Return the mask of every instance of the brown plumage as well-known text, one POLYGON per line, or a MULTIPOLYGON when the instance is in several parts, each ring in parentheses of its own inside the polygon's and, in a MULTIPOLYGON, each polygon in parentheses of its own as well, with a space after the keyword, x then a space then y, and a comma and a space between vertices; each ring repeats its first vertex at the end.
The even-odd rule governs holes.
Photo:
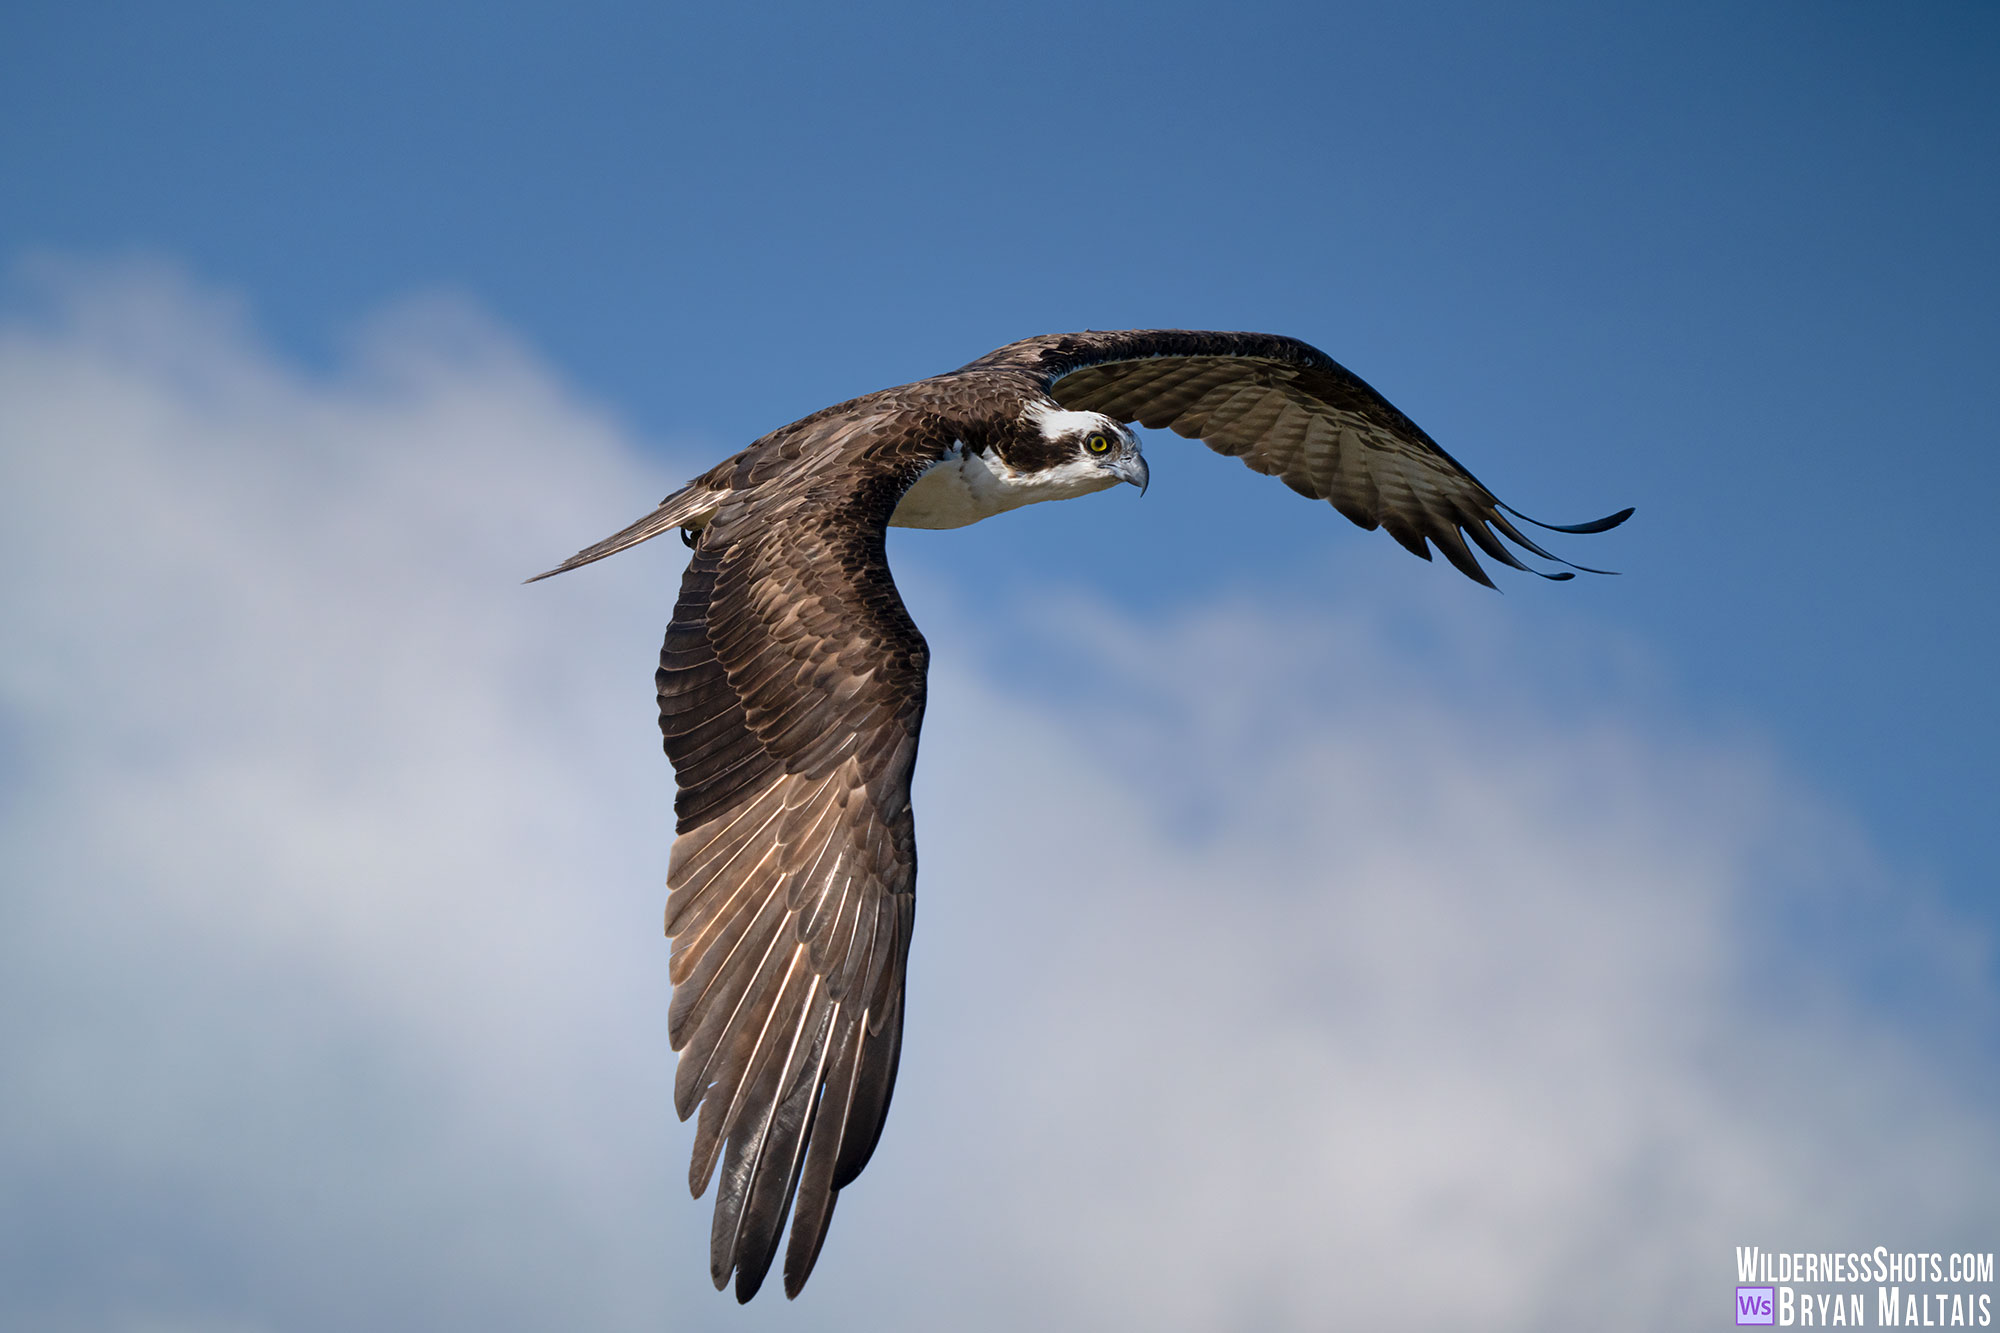
MULTIPOLYGON (((851 400, 774 431, 669 496, 651 515, 548 572, 563 572, 674 528, 694 546, 657 672, 661 731, 679 783, 665 931, 673 939, 669 1038, 680 1055, 674 1101, 683 1120, 700 1108, 689 1181, 698 1197, 721 1167, 711 1239, 711 1277, 747 1302, 764 1280, 797 1199, 784 1270, 787 1296, 797 1295, 817 1260, 838 1194, 865 1166, 883 1129, 901 1050, 904 973, 913 924, 916 851, 909 793, 924 705, 928 648, 899 598, 884 554, 888 525, 958 526, 1019 505, 1147 479, 1131 421, 1199 439, 1429 558, 1428 542, 1468 576, 1491 586, 1465 540, 1507 566, 1529 569, 1499 538, 1555 560, 1509 522, 1510 510, 1371 387, 1311 346, 1275 335, 1160 330, 1049 335, 1008 345, 957 371, 851 400)), ((1600 532, 1625 520, 1629 511, 1557 531, 1600 532)))

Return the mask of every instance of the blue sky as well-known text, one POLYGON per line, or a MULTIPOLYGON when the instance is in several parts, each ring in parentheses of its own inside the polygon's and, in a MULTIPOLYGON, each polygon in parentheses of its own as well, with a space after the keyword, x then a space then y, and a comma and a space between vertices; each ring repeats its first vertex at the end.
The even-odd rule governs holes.
MULTIPOLYGON (((1995 408, 1983 380, 2000 332, 1999 116, 1988 78, 2000 24, 1985 7, 1682 6, 1645 16, 1581 6, 1174 10, 1061 5, 953 15, 892 7, 130 6, 17 9, 0 88, 0 152, 15 187, 0 222, 6 252, 163 253, 244 294, 279 344, 323 362, 357 318, 412 289, 469 292, 648 439, 696 438, 718 453, 829 401, 959 364, 998 342, 1050 329, 1159 325, 1276 329, 1312 340, 1372 380, 1523 510, 1562 521, 1638 504, 1640 520, 1586 555, 1627 572, 1620 583, 1511 593, 1521 616, 1580 615, 1622 626, 1657 650, 1689 707, 1766 728, 1835 794, 1868 810, 1885 845, 1976 898, 2000 871, 1988 807, 2000 734, 1984 693, 1994 644, 1991 533, 1969 505, 1995 485, 1995 408)), ((1190 454, 1144 506, 1034 516, 1037 533, 978 533, 980 580, 1048 578, 1047 539, 1132 552, 1150 575, 1109 591, 1156 606, 1330 549, 1390 562, 1397 552, 1190 454), (1223 486, 1236 522, 1205 513, 1223 486), (1192 525, 1231 542, 1189 543, 1192 525)))
MULTIPOLYGON (((142 498, 85 447, 95 440, 189 507, 142 565, 213 581, 211 637, 285 674, 271 608, 323 596, 362 640, 444 655, 415 606, 467 601, 464 632, 514 665, 464 663, 493 718, 450 737, 472 770, 524 761, 497 803, 536 800, 532 769, 640 784, 575 816, 623 850, 590 849, 589 876, 650 928, 666 839, 642 698, 680 550, 664 543, 488 608, 487 595, 638 516, 667 487, 766 430, 835 400, 944 369, 1032 332, 1147 325, 1266 329, 1306 338, 1369 379, 1514 506, 1557 522, 1638 506, 1625 529, 1557 548, 1622 576, 1484 590, 1173 436, 1151 439, 1152 491, 1025 511, 965 532, 896 534, 891 558, 942 665, 925 752, 926 911, 915 974, 970 1031, 996 1026, 945 972, 1004 977, 1002 944, 943 904, 955 847, 967 881, 992 878, 960 808, 988 753, 1044 806, 1067 786, 977 713, 1018 718, 1173 849, 1164 878, 1268 844, 1280 880, 1328 849, 1230 794, 1256 789, 1276 808, 1321 780, 1372 810, 1346 765, 1372 758, 1465 840, 1466 863, 1330 855, 1310 898, 1382 907, 1332 924, 1388 949, 1429 937, 1359 881, 1455 884, 1504 846, 1524 916, 1487 926, 1528 949, 1541 863, 1582 877, 1545 915, 1611 958, 1634 932, 1706 940, 1657 965, 1630 956, 1635 1014, 1722 992, 1712 1023, 1767 1025, 1773 1042, 1699 1054, 1665 1027, 1605 1113, 1788 1049, 1843 1059, 1828 1013, 1935 1095, 1817 1110, 1774 1093, 1767 1120, 1687 1132, 1718 1160, 1759 1159, 1805 1118, 1827 1159, 1978 1102, 1996 1072, 1995 539, 1982 509, 2000 481, 1991 364, 2000 345, 2000 19, 1990 7, 1734 6, 1018 7, 65 6, 18 4, 0 24, 0 245, 15 390, 12 615, 44 632, 17 658, 2 728, 12 820, 102 832, 111 792, 158 776, 63 684, 186 583, 128 593, 56 519, 142 498), (491 562, 384 536, 425 573, 340 573, 342 541, 400 524, 451 535, 491 562), (251 516, 308 499, 324 481, 329 519, 266 532, 251 516), (533 629, 541 615, 623 662, 579 665, 533 629), (203 522, 249 530, 231 564, 204 564, 203 522), (1528 784, 1522 794, 1459 799, 1482 765, 1528 784), (551 739, 560 718, 616 760, 594 768, 551 739), (1583 887, 1595 875, 1624 910, 1599 920, 1583 887), (1769 945, 1754 968, 1727 942, 1739 932, 1769 945), (532 706, 534 744, 504 738, 532 706)), ((336 1048, 391 1065, 378 1113, 451 1134, 446 1102, 499 1084, 506 1042, 444 1021, 412 1055, 352 997, 316 1010, 336 1048), (405 1069, 464 1037, 490 1060, 441 1093, 405 1069)), ((1727 1234, 1782 1247, 1817 1215, 1991 1249, 1991 1207, 1908 1205, 1911 1175, 1854 1182, 1845 1214, 1800 1183, 1770 1215, 1708 1199, 1727 1234)), ((603 1285, 700 1300, 699 1213, 679 1192, 679 1131, 645 1117, 612 1123, 668 1165, 600 1213, 676 1231, 603 1285)), ((162 1262, 201 1319, 305 1327, 309 1285, 283 1258, 162 1262)), ((19 1162, 90 1163, 126 1234, 148 1237, 148 1203, 97 1138, 16 1127, 19 1162)), ((418 792, 424 757, 384 741, 301 734, 259 762, 313 754, 311 791, 344 765, 418 792)), ((1463 965, 1526 1025, 1600 1002, 1479 961, 1463 965)), ((167 890, 144 910, 282 975, 294 928, 240 941, 167 890)), ((1496 1204, 1494 1228, 1560 1238, 1634 1201, 1554 1192, 1528 1222, 1496 1204)), ((323 961, 331 993, 365 995, 384 957, 363 928, 323 961)), ((948 1088, 909 1083, 888 1131, 937 1148, 948 1088)), ((1453 1025, 1450 984, 1378 994, 1421 1040, 1453 1025)), ((123 976, 78 923, 26 894, 50 951, 123 976)), ((255 751, 251 693, 165 672, 255 751)), ((1524 1124, 1535 1122, 1534 1058, 1522 1080, 1439 1055, 1524 1124)), ((346 705, 445 727, 417 695, 331 680, 346 705)), ((50 1326, 116 1324, 83 1296, 102 1277, 44 1284, 50 1326)), ((206 731, 163 731, 146 743, 208 775, 232 772, 206 731)), ((883 1161, 834 1234, 925 1178, 883 1161)), ((1326 1004, 1367 982, 1353 957, 1291 978, 1326 1004)), ((229 839, 239 807, 219 798, 164 821, 229 839)), ((301 815, 270 865, 307 866, 328 835, 301 815)), ((1532 1327, 1547 1310, 1500 1283, 1474 1307, 1532 1327)), ((665 1062, 639 1014, 631 1047, 601 1053, 603 1071, 665 1062)), ((49 1245, 83 1275, 100 1259, 87 1219, 49 1245)), ((941 1017, 904 1068, 958 1069, 941 1017)), ((1075 1302, 1032 1313, 1079 1324, 1108 1309, 1080 1278, 1075 1302)), ((1464 1098, 1414 1080, 1399 1105, 1412 1117, 1464 1098)), ((606 971, 664 991, 662 950, 606 971)), ((254 1171, 214 1234, 262 1215, 254 1171)), ((464 1313, 451 1270, 409 1300, 464 1313)), ((120 884, 110 859, 34 884, 120 884)), ((368 826, 386 847, 429 847, 383 811, 368 826)), ((559 1163, 534 1189, 602 1202, 559 1163)), ((138 1049, 78 1018, 77 1051, 138 1049)), ((1311 1323, 1311 1308, 1273 1297, 1266 1324, 1311 1323)), ((236 973, 218 1014, 272 983, 236 973)), ((1440 921, 1488 910, 1437 889, 1440 921)), ((1585 1055, 1631 1050, 1633 1031, 1609 1030, 1585 1055)), ((24 834, 25 865, 63 862, 24 834)), ((577 849, 549 833, 549 875, 577 849)))

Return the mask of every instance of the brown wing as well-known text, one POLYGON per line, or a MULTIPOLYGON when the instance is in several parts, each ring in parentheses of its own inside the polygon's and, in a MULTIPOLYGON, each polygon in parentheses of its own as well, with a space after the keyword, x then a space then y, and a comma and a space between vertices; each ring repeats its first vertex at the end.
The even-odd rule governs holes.
POLYGON ((883 550, 886 522, 913 470, 945 447, 899 417, 824 420, 795 470, 725 497, 702 533, 687 571, 657 675, 663 737, 680 785, 665 930, 673 939, 670 1041, 681 1054, 674 1097, 683 1120, 701 1105, 689 1181, 698 1197, 721 1164, 711 1241, 711 1274, 720 1289, 735 1270, 738 1300, 754 1296, 770 1266, 796 1193, 798 1211, 785 1264, 786 1294, 797 1295, 819 1255, 837 1195, 866 1165, 880 1134, 897 1072, 916 865, 909 791, 924 704, 927 648, 894 587, 883 550))
POLYGON ((1380 526, 1414 554, 1430 559, 1427 539, 1467 576, 1492 586, 1464 538, 1507 566, 1529 570, 1496 536, 1493 529, 1532 553, 1570 565, 1525 537, 1505 515, 1553 530, 1578 533, 1603 532, 1630 517, 1631 508, 1591 523, 1566 526, 1542 524, 1502 504, 1476 478, 1370 386, 1319 350, 1295 339, 1263 334, 1160 330, 1051 335, 1010 345, 973 364, 981 369, 1020 369, 1036 374, 1059 404, 1193 437, 1314 499, 1325 500, 1367 530, 1380 526))

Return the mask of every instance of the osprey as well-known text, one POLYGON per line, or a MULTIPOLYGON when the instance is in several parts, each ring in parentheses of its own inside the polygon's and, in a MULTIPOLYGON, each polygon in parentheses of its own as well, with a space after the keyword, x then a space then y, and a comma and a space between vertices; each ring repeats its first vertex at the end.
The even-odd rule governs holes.
POLYGON ((700 1105, 689 1183, 698 1198, 721 1165, 711 1242, 712 1280, 748 1302, 766 1277, 796 1199, 784 1270, 786 1295, 797 1296, 819 1256, 838 1194, 862 1172, 881 1134, 898 1067, 917 866, 910 788, 925 700, 928 646, 901 602, 884 553, 887 527, 957 528, 1020 506, 1149 481, 1133 422, 1195 438, 1430 559, 1429 542, 1467 576, 1492 587, 1466 541, 1513 569, 1530 570, 1500 539, 1554 561, 1506 516, 1564 533, 1601 533, 1634 511, 1567 527, 1537 523, 1505 505, 1372 387, 1312 346, 1279 335, 1158 330, 1049 335, 1010 344, 956 371, 837 404, 771 433, 667 497, 653 513, 536 578, 562 573, 676 528, 693 550, 656 673, 661 732, 679 784, 664 930, 672 940, 669 1040, 680 1055, 674 1101, 683 1121, 700 1105))

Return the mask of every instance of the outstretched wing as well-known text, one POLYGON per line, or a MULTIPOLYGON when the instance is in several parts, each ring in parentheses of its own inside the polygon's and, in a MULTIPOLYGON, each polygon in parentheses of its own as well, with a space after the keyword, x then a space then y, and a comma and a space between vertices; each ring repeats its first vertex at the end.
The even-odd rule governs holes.
POLYGON ((1506 515, 1559 532, 1592 533, 1615 527, 1633 512, 1630 508, 1595 522, 1565 526, 1538 523, 1503 504, 1420 428, 1361 379, 1307 343, 1277 335, 1179 330, 1139 330, 1045 336, 1010 345, 973 364, 975 368, 1028 370, 1066 408, 1095 411, 1199 440, 1311 498, 1325 500, 1364 529, 1383 528, 1407 549, 1429 560, 1428 540, 1467 576, 1492 587, 1464 538, 1506 565, 1529 571, 1492 529, 1534 554, 1570 565, 1525 536, 1506 515))
POLYGON ((679 785, 665 930, 672 937, 670 1039, 680 1056, 674 1099, 683 1120, 700 1107, 689 1184, 699 1197, 720 1165, 711 1242, 711 1275, 720 1289, 734 1270, 738 1300, 750 1300, 768 1272, 796 1195, 797 1212, 784 1268, 787 1295, 799 1292, 817 1259, 838 1194, 867 1163, 881 1132, 897 1073, 916 866, 910 787, 924 705, 927 648, 896 592, 883 550, 887 520, 911 474, 947 445, 898 414, 855 414, 816 421, 772 480, 723 495, 699 538, 664 645, 657 679, 662 733, 679 785))

